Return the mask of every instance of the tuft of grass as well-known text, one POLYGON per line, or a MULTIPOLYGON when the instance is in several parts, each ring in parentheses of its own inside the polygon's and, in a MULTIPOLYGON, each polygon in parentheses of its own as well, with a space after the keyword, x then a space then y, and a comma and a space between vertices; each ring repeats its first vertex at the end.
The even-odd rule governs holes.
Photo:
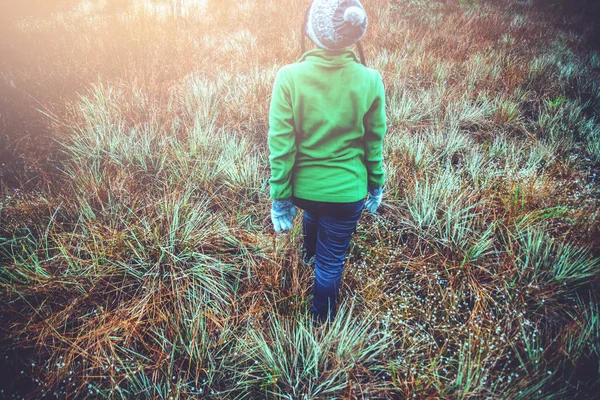
POLYGON ((294 315, 293 319, 271 314, 266 315, 266 326, 258 328, 254 327, 250 328, 243 339, 239 349, 240 363, 247 366, 238 372, 238 385, 246 389, 240 397, 268 396, 302 398, 322 397, 349 391, 358 394, 355 384, 369 382, 372 390, 383 390, 388 385, 380 375, 379 367, 393 345, 393 338, 388 332, 377 328, 375 319, 369 315, 357 315, 353 304, 342 303, 335 321, 329 325, 316 327, 308 313, 294 315))
POLYGON ((587 249, 577 247, 567 243, 556 241, 545 232, 533 227, 527 227, 516 232, 516 237, 520 244, 520 252, 517 265, 524 279, 529 280, 530 284, 538 282, 557 283, 559 291, 570 289, 586 283, 600 272, 600 259, 592 257, 587 249))

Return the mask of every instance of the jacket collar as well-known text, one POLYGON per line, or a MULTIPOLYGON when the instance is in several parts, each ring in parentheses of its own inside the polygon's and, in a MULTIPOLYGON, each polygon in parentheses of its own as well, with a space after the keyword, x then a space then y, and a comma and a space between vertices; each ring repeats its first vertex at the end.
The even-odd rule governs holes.
POLYGON ((356 62, 360 63, 360 60, 354 51, 350 49, 332 50, 325 50, 320 48, 316 48, 305 52, 298 61, 299 62, 306 61, 324 65, 345 65, 351 62, 356 62))

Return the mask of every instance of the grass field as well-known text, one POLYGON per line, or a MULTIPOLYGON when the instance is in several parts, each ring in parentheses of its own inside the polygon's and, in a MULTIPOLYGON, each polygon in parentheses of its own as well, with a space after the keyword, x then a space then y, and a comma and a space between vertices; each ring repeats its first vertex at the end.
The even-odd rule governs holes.
POLYGON ((0 338, 1 398, 163 398, 336 398, 551 399, 594 398, 600 388, 600 54, 594 41, 598 32, 594 2, 490 1, 363 0, 370 19, 364 44, 368 65, 381 71, 386 89, 389 128, 383 148, 387 180, 383 204, 378 214, 364 213, 348 254, 338 319, 326 330, 313 327, 308 316, 313 272, 300 264, 301 218, 287 237, 274 234, 270 221, 269 172, 267 140, 269 99, 277 70, 300 57, 300 26, 308 0, 290 0, 186 2, 179 18, 168 3, 135 0, 87 1, 24 1, 6 8, 0 19, 0 338))

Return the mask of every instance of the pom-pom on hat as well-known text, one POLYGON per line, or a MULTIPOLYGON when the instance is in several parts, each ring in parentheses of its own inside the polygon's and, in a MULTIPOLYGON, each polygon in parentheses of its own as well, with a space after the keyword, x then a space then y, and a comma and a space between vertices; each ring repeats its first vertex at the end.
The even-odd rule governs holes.
POLYGON ((311 5, 308 14, 305 28, 305 32, 318 47, 329 50, 343 49, 356 43, 364 36, 368 23, 368 19, 365 11, 359 0, 314 0, 311 5))

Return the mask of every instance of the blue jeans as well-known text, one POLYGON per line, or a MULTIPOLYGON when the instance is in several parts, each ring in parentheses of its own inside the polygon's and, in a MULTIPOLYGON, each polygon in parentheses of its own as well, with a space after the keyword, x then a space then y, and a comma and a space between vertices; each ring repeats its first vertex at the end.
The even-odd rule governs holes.
POLYGON ((315 271, 313 299, 311 311, 316 318, 321 321, 326 320, 328 315, 331 321, 335 315, 335 307, 343 273, 345 260, 350 244, 352 234, 356 231, 356 227, 364 206, 364 200, 347 203, 340 203, 320 202, 302 199, 294 197, 293 202, 296 206, 304 210, 302 227, 304 239, 303 245, 308 257, 315 255, 316 262, 315 271))

